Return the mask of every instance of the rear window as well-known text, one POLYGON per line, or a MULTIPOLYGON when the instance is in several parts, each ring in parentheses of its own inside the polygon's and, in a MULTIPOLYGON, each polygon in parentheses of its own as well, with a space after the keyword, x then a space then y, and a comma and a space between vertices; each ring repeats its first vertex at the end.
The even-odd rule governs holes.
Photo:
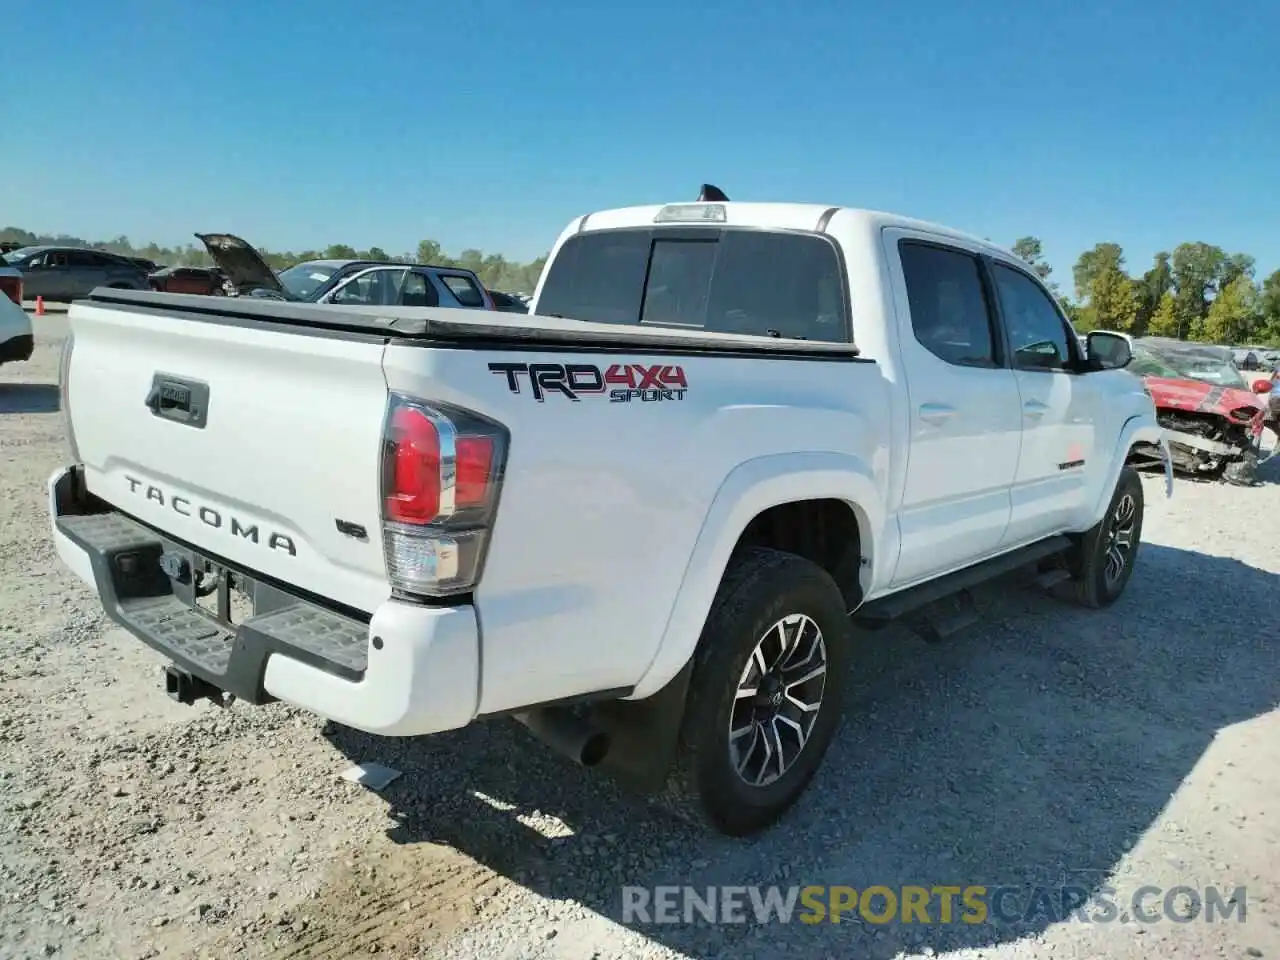
POLYGON ((589 232, 569 238, 552 262, 537 307, 538 313, 611 324, 640 324, 738 334, 840 342, 850 341, 842 267, 832 242, 817 235, 749 230, 644 229, 589 232))

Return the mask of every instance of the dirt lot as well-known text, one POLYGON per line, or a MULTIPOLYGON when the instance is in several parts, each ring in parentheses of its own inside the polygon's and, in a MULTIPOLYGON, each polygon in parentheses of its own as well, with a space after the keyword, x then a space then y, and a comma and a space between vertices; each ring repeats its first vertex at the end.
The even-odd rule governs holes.
POLYGON ((851 714, 808 798, 776 831, 745 845, 699 836, 533 745, 521 728, 500 723, 422 742, 376 742, 287 708, 181 708, 162 695, 159 660, 105 620, 94 596, 62 570, 47 537, 42 482, 64 455, 54 375, 63 316, 39 318, 40 343, 32 361, 0 371, 0 957, 345 957, 358 954, 471 958, 776 957, 1280 957, 1280 720, 1276 630, 1280 611, 1280 458, 1264 468, 1265 484, 1251 490, 1180 482, 1170 503, 1149 480, 1146 544, 1126 599, 1107 613, 1088 614, 1008 582, 983 592, 984 622, 938 648, 896 632, 881 634, 858 663, 851 714), (1124 891, 1144 884, 1247 887, 1245 922, 1053 923, 1043 914, 1007 925, 670 925, 628 930, 618 924, 622 884, 1061 884, 1066 876, 1106 879, 1124 891), (405 771, 382 795, 348 784, 337 776, 352 761, 380 760, 405 771))

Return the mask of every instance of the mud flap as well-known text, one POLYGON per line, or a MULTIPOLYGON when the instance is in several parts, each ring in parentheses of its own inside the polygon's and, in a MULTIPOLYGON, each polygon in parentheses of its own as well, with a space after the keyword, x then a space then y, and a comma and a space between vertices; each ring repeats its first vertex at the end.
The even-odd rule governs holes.
POLYGON ((653 793, 664 786, 676 752, 693 664, 692 657, 672 680, 651 696, 642 700, 612 700, 590 705, 591 720, 610 735, 611 747, 597 769, 608 773, 625 786, 642 794, 653 793))

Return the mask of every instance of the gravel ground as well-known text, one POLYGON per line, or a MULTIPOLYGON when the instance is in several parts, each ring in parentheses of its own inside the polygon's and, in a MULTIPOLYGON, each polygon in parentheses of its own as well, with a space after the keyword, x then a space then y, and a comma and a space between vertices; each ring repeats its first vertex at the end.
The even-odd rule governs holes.
POLYGON ((1279 957, 1280 673, 1272 643, 1280 616, 1280 459, 1266 466, 1263 485, 1249 490, 1180 481, 1170 502, 1149 479, 1146 545, 1125 599, 1109 612, 1087 613, 1006 581, 982 592, 983 623, 933 648, 898 630, 879 634, 857 664, 849 719, 807 797, 778 829, 750 843, 735 843, 696 834, 539 748, 514 724, 496 723, 421 742, 375 741, 288 708, 180 707, 162 695, 159 659, 106 621, 95 597, 60 567, 46 533, 43 481, 63 456, 54 372, 64 316, 38 319, 39 344, 31 362, 0 369, 0 889, 0 956, 80 958, 429 956, 480 960, 701 957, 1162 957, 1279 957), (831 924, 619 925, 624 884, 1055 884, 1084 875, 1128 891, 1142 884, 1247 887, 1245 922, 1053 923, 1042 914, 1011 925, 831 924), (405 774, 379 795, 337 776, 352 761, 385 761, 405 774))

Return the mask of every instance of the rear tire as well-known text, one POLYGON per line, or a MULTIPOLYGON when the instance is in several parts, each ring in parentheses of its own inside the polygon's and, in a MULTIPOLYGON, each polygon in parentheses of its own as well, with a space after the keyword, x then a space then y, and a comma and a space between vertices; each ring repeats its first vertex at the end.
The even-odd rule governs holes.
POLYGON ((826 570, 803 558, 776 550, 756 548, 734 559, 723 579, 697 647, 676 756, 665 791, 656 801, 680 817, 730 836, 747 836, 771 825, 799 798, 815 774, 839 722, 851 645, 851 626, 839 588, 826 570))
POLYGON ((1068 555, 1068 568, 1072 574, 1072 581, 1069 585, 1071 598, 1086 607, 1098 609, 1110 606, 1120 597, 1126 587, 1139 553, 1144 512, 1144 492, 1140 478, 1132 467, 1124 466, 1103 519, 1083 535, 1068 555))

